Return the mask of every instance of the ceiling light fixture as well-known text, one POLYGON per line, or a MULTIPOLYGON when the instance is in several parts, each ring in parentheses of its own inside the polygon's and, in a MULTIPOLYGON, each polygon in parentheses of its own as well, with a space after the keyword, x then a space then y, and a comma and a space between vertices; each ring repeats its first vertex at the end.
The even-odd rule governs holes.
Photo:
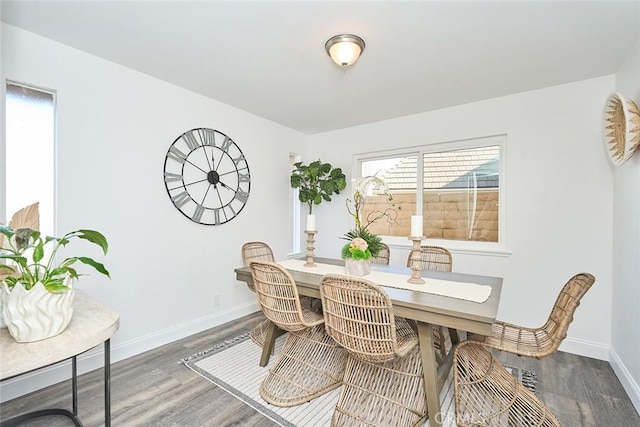
POLYGON ((336 64, 343 68, 346 68, 354 64, 359 58, 365 47, 365 43, 363 39, 355 35, 347 34, 342 34, 331 37, 325 44, 325 49, 327 53, 336 64))

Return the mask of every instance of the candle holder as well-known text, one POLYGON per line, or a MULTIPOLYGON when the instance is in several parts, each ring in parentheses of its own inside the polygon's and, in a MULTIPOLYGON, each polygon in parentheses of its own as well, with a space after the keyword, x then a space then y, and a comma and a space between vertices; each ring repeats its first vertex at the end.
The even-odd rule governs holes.
POLYGON ((413 241, 413 248, 411 254, 411 264, 413 272, 411 277, 407 281, 408 283, 417 284, 423 284, 426 282, 420 276, 420 266, 422 258, 420 253, 421 247, 421 242, 424 238, 423 236, 419 237, 411 237, 410 235, 409 239, 413 241))
POLYGON ((306 267, 315 267, 316 265, 314 262, 313 258, 314 242, 314 236, 317 232, 318 231, 306 230, 305 232, 307 235, 307 255, 306 253, 307 260, 305 264, 303 265, 306 267))

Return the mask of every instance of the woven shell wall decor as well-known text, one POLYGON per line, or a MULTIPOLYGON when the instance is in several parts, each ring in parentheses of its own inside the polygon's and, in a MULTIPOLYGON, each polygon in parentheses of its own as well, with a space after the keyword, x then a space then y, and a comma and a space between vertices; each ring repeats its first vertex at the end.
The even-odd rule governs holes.
POLYGON ((631 157, 640 144, 640 113, 637 106, 633 100, 625 97, 618 93, 612 93, 607 99, 604 110, 602 123, 603 137, 606 149, 613 164, 617 166, 621 165, 631 157))

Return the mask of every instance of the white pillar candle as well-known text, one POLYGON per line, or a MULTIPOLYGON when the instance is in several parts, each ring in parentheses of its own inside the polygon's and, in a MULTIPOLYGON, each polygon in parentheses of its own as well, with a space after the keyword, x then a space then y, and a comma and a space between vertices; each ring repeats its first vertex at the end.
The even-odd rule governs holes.
POLYGON ((307 217, 306 226, 306 231, 316 231, 316 216, 311 214, 310 213, 307 217))
POLYGON ((422 237, 423 235, 423 217, 420 215, 412 215, 411 218, 411 237, 422 237))

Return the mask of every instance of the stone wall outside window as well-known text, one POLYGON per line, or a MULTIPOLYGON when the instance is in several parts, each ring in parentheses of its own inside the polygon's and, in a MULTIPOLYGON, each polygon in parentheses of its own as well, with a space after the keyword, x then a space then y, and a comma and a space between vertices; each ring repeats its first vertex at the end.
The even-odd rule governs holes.
MULTIPOLYGON (((469 220, 470 214, 467 200, 469 195, 467 190, 442 190, 424 191, 423 202, 424 233, 427 238, 435 238, 453 240, 464 240, 494 242, 498 242, 499 194, 498 189, 478 189, 473 231, 469 239, 469 220)), ((410 232, 410 217, 416 213, 416 196, 414 192, 407 193, 393 192, 393 205, 387 201, 386 196, 371 196, 366 199, 363 211, 363 217, 365 225, 367 216, 373 212, 388 209, 394 209, 397 213, 396 222, 390 222, 385 218, 380 219, 369 226, 368 230, 376 235, 409 236, 410 232)))

